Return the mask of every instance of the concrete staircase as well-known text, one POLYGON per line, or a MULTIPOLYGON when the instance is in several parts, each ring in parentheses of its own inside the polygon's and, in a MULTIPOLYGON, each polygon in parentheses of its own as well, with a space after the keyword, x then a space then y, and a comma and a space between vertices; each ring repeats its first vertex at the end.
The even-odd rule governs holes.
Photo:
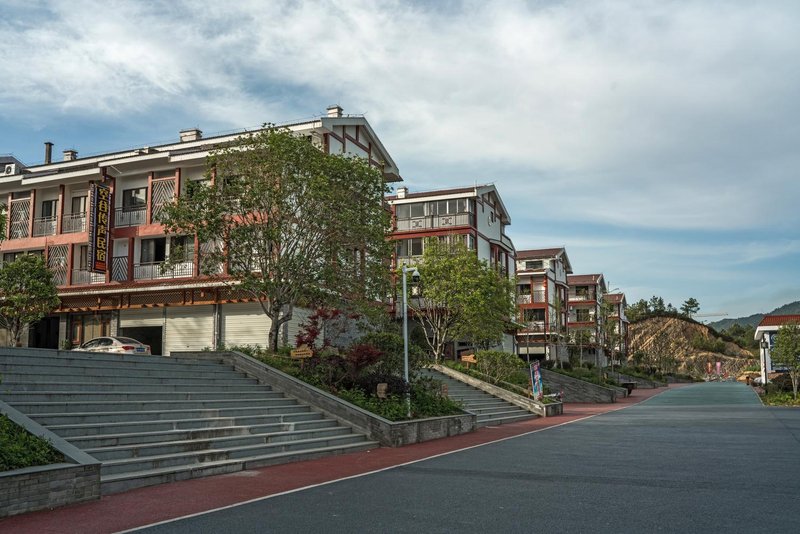
POLYGON ((154 356, 117 355, 39 350, 26 352, 0 351, 0 399, 102 462, 101 478, 102 492, 108 494, 139 487, 269 465, 375 448, 378 444, 282 393, 221 363, 154 356))
POLYGON ((433 369, 425 369, 425 374, 442 382, 447 385, 449 398, 462 402, 466 411, 476 414, 478 427, 491 426, 521 421, 538 417, 538 415, 527 411, 523 408, 455 379, 433 369))

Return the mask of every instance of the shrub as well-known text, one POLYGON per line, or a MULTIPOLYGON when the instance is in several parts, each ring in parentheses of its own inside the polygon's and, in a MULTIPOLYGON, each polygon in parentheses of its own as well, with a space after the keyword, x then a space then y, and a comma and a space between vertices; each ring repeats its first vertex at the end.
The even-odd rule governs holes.
POLYGON ((63 456, 53 448, 49 441, 33 435, 14 423, 5 415, 0 415, 0 472, 21 468, 63 462, 63 456))
MULTIPOLYGON (((404 344, 402 336, 393 333, 373 332, 360 338, 358 343, 373 345, 383 352, 383 356, 375 365, 373 372, 378 375, 403 377, 404 363, 404 344)), ((413 344, 409 344, 409 380, 414 381, 416 375, 426 362, 426 354, 421 348, 413 344)))
POLYGON ((479 351, 476 353, 477 367, 478 371, 498 381, 509 381, 511 377, 521 369, 524 365, 518 356, 505 352, 488 350, 486 351, 479 351))

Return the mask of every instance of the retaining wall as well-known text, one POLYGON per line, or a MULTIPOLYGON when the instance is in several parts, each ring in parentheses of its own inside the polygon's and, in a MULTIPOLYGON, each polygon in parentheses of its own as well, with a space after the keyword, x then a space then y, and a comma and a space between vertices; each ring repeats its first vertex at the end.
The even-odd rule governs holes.
POLYGON ((563 402, 610 403, 616 402, 618 398, 623 398, 627 396, 627 389, 614 386, 603 386, 595 384, 545 369, 541 369, 543 382, 553 391, 563 391, 563 402))

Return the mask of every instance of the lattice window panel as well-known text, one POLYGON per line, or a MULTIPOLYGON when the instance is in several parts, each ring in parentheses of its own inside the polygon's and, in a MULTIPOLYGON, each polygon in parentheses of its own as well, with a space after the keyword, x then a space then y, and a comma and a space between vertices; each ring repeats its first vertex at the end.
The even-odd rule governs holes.
POLYGON ((28 237, 29 230, 30 210, 30 199, 21 199, 12 201, 11 206, 11 211, 10 215, 11 221, 10 236, 12 239, 28 237))
POLYGON ((152 217, 154 221, 159 220, 159 217, 163 211, 164 206, 173 200, 174 196, 174 179, 169 179, 167 180, 163 180, 153 181, 152 186, 152 217))
POLYGON ((56 285, 66 285, 67 281, 68 245, 53 245, 48 248, 47 262, 48 267, 53 273, 54 281, 56 285))

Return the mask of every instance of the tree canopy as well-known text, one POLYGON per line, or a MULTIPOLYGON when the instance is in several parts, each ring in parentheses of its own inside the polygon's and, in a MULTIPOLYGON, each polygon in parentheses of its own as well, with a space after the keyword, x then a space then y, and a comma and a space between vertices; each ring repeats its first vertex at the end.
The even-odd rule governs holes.
POLYGON ((280 327, 291 319, 297 305, 315 306, 348 301, 352 304, 372 301, 386 294, 388 275, 384 261, 390 250, 386 239, 390 224, 389 213, 382 207, 386 187, 381 172, 361 158, 323 153, 309 141, 286 130, 265 128, 218 150, 209 157, 206 181, 187 183, 187 191, 166 208, 162 221, 169 232, 196 237, 200 245, 201 273, 219 278, 258 301, 271 322, 267 345, 275 351, 278 347, 280 327))
POLYGON ((436 362, 442 357, 445 345, 456 339, 466 340, 479 348, 499 344, 514 314, 514 285, 507 275, 500 273, 478 258, 476 254, 461 243, 451 244, 432 238, 426 240, 422 258, 418 266, 421 277, 418 295, 409 297, 409 307, 416 318, 421 322, 428 332, 426 339, 436 362))
POLYGON ((680 308, 681 312, 688 317, 691 317, 699 311, 700 305, 698 301, 693 297, 691 297, 684 302, 680 308))
POLYGON ((0 324, 8 330, 11 342, 16 346, 20 345, 22 333, 25 327, 43 318, 57 307, 60 302, 52 273, 45 264, 41 256, 30 254, 23 254, 13 261, 5 263, 0 270, 0 324))
POLYGON ((798 381, 800 378, 800 325, 794 323, 790 323, 780 327, 776 336, 775 344, 770 354, 774 368, 777 365, 788 369, 792 383, 794 398, 797 399, 798 387, 798 381))

